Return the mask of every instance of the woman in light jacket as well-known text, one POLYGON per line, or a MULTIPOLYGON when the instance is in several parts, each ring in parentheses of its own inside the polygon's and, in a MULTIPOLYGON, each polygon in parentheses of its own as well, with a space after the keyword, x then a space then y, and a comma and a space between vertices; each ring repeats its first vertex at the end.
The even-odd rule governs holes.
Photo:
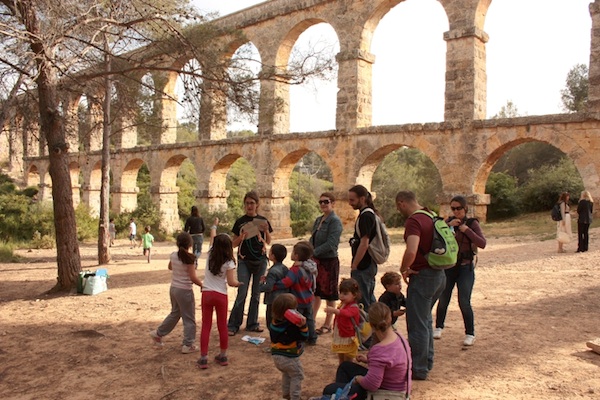
POLYGON ((560 196, 558 202, 560 206, 562 220, 557 221, 557 233, 558 253, 564 253, 565 251, 562 245, 569 243, 571 240, 572 234, 571 221, 569 201, 570 199, 570 194, 567 192, 563 192, 560 196))

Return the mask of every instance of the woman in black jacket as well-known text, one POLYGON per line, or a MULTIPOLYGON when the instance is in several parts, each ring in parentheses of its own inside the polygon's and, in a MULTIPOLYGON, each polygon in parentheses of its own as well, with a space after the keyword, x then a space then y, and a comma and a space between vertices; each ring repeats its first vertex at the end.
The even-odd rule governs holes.
POLYGON ((578 217, 578 247, 577 252, 583 252, 588 251, 589 239, 589 227, 592 221, 593 204, 593 200, 589 192, 590 191, 582 191, 580 200, 579 200, 577 209, 578 217))

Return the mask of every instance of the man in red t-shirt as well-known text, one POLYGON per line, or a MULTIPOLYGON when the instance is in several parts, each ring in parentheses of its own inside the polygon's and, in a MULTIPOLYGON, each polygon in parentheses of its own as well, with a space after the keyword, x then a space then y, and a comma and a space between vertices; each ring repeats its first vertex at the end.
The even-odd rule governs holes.
POLYGON ((433 236, 433 220, 425 214, 414 212, 421 209, 426 209, 419 204, 414 193, 410 191, 400 191, 396 197, 396 208, 406 218, 404 238, 406 245, 406 249, 402 259, 400 271, 404 279, 408 284, 406 300, 406 318, 408 335, 412 356, 412 378, 416 380, 425 380, 433 366, 434 349, 433 342, 432 309, 444 290, 446 281, 446 276, 443 270, 435 270, 430 267, 425 257, 431 248, 433 236))

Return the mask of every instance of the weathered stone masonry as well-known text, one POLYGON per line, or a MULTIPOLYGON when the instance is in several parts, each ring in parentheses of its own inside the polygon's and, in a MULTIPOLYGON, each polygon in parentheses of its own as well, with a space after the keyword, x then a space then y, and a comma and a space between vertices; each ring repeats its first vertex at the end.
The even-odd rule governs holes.
MULTIPOLYGON (((247 159, 257 174, 257 189, 262 197, 261 210, 272 222, 277 237, 290 236, 289 178, 294 165, 307 153, 313 151, 323 158, 332 171, 334 190, 342 199, 346 197, 348 188, 358 182, 370 188, 373 172, 386 155, 402 146, 416 147, 429 157, 439 170, 444 186, 439 202, 445 206, 453 194, 466 194, 473 205, 474 214, 484 221, 489 197, 485 192, 485 184, 494 163, 509 149, 528 141, 540 141, 557 147, 572 159, 583 179, 586 188, 598 198, 600 190, 600 1, 589 4, 592 23, 591 39, 589 111, 583 114, 538 116, 486 121, 486 43, 488 39, 483 27, 491 0, 439 0, 449 20, 449 31, 443 35, 447 44, 445 108, 444 122, 379 127, 372 125, 372 68, 375 58, 369 51, 374 30, 383 16, 401 1, 381 0, 274 0, 216 20, 217 25, 241 29, 258 50, 264 64, 285 67, 290 51, 299 35, 312 25, 323 22, 331 24, 340 41, 336 130, 316 133, 289 133, 289 89, 286 84, 267 81, 261 83, 258 135, 249 138, 225 139, 225 107, 218 97, 203 96, 200 117, 200 135, 198 143, 175 144, 175 106, 172 100, 158 99, 157 112, 165 127, 148 147, 137 146, 136 131, 125 129, 116 142, 118 146, 111 154, 111 169, 116 190, 112 194, 112 208, 117 212, 134 209, 137 205, 136 173, 144 162, 151 170, 151 193, 162 214, 163 227, 168 231, 178 230, 176 175, 182 162, 188 158, 195 165, 198 184, 199 202, 213 210, 226 208, 225 179, 231 164, 241 157, 247 159)), ((12 118, 9 158, 10 172, 27 185, 37 184, 42 188, 41 197, 50 198, 47 152, 44 144, 37 140, 39 127, 31 113, 12 118)), ((78 202, 80 190, 84 201, 97 211, 99 202, 100 176, 100 153, 96 136, 92 134, 83 145, 85 152, 73 151, 71 165, 74 199, 78 202), (83 176, 83 182, 79 182, 79 170, 83 176)), ((176 74, 154 75, 155 84, 174 95, 176 74)), ((338 211, 347 223, 354 218, 354 212, 341 201, 338 211)), ((70 109, 68 129, 76 137, 76 119, 70 109)), ((243 43, 231 43, 232 53, 243 43)), ((72 151, 80 146, 76 141, 71 146, 72 151)), ((90 118, 96 114, 90 105, 90 118)))

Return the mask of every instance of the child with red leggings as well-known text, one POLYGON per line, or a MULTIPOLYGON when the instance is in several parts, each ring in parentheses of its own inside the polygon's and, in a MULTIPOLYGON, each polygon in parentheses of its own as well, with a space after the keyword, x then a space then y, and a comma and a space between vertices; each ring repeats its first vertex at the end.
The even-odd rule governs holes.
MULTIPOLYGON (((202 290, 202 323, 200 341, 201 358, 197 362, 197 366, 201 369, 208 369, 208 348, 212 324, 213 310, 216 311, 217 324, 220 342, 220 353, 215 357, 215 361, 222 366, 228 365, 227 353, 228 345, 227 313, 228 307, 227 285, 239 288, 241 284, 237 279, 235 273, 236 265, 234 260, 232 242, 228 234, 220 234, 213 237, 212 246, 209 250, 202 290)), ((211 230, 211 236, 215 235, 216 229, 214 226, 211 230)))

